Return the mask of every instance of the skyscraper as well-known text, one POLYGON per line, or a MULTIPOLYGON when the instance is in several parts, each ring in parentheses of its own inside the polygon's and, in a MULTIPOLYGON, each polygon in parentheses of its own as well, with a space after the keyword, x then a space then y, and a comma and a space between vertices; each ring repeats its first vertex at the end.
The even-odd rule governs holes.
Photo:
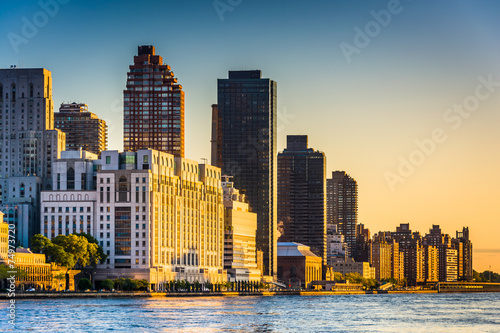
POLYGON ((66 133, 66 150, 75 150, 82 149, 99 155, 102 151, 107 149, 107 127, 106 122, 93 113, 88 111, 88 105, 81 103, 71 103, 69 104, 61 104, 59 112, 54 113, 54 123, 55 127, 66 133))
POLYGON ((309 246, 311 251, 323 259, 323 264, 326 264, 326 158, 324 153, 308 147, 308 139, 306 135, 288 135, 286 149, 278 154, 278 221, 283 223, 283 233, 280 238, 279 242, 292 242, 299 243, 309 246))
POLYGON ((0 209, 5 212, 5 220, 16 226, 16 240, 19 245, 27 247, 30 237, 39 231, 39 196, 42 188, 46 189, 51 187, 52 167, 52 162, 59 157, 65 145, 65 134, 54 127, 51 72, 42 68, 36 69, 0 69, 0 147, 0 209))
POLYGON ((276 248, 277 240, 277 228, 276 224, 277 214, 277 177, 276 158, 277 154, 276 141, 277 111, 277 84, 273 80, 261 77, 261 70, 229 71, 229 79, 218 79, 218 97, 217 116, 221 118, 212 121, 216 124, 221 124, 217 131, 213 131, 212 147, 219 147, 220 151, 211 155, 216 157, 211 163, 222 168, 224 174, 234 176, 234 187, 244 189, 253 212, 257 213, 257 248, 263 252, 264 260, 264 275, 276 276, 277 264, 276 248))
POLYGON ((130 66, 127 76, 127 87, 124 91, 124 151, 136 151, 142 148, 150 148, 169 153, 177 157, 184 157, 184 93, 169 65, 164 64, 161 56, 155 54, 154 46, 138 46, 138 55, 134 57, 134 64, 130 66))
POLYGON ((327 225, 337 225, 337 231, 344 236, 347 247, 348 256, 352 258, 355 254, 357 231, 356 227, 357 223, 358 204, 357 195, 357 182, 343 171, 333 171, 331 179, 327 179, 327 225))

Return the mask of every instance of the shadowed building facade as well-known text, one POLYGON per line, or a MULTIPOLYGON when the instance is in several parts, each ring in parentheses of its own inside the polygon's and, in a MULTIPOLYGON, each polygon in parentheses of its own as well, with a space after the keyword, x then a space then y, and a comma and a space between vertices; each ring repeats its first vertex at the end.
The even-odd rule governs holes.
POLYGON ((5 214, 5 221, 15 226, 16 230, 15 237, 17 244, 25 247, 29 247, 29 239, 35 234, 39 232, 39 202, 40 191, 51 187, 51 180, 53 173, 52 164, 60 155, 65 146, 65 134, 59 130, 54 128, 54 118, 52 92, 52 81, 51 72, 43 68, 0 69, 0 208, 5 214))
POLYGON ((347 255, 352 258, 355 258, 357 232, 358 200, 357 194, 358 189, 356 180, 351 177, 343 171, 333 171, 331 179, 327 179, 327 225, 333 224, 337 226, 337 231, 344 236, 345 242, 347 246, 347 255))
POLYGON ((169 65, 164 64, 161 56, 155 54, 154 46, 138 46, 138 55, 134 57, 134 64, 130 66, 127 76, 127 86, 124 92, 124 151, 136 151, 143 148, 149 148, 169 153, 177 157, 184 157, 184 93, 169 65))
POLYGON ((326 246, 327 242, 326 227, 326 158, 324 153, 308 147, 308 137, 304 135, 288 135, 286 149, 278 154, 278 221, 283 223, 283 232, 279 240, 281 242, 295 242, 309 246, 311 251, 321 258, 326 266, 326 246))
POLYGON ((277 141, 276 137, 277 115, 277 84, 272 80, 262 77, 260 69, 248 71, 229 71, 229 79, 218 79, 218 106, 212 106, 213 116, 212 122, 217 128, 212 130, 212 148, 219 151, 212 151, 212 164, 221 168, 226 175, 234 176, 234 187, 246 190, 247 198, 253 212, 257 213, 257 249, 263 252, 263 274, 267 276, 276 276, 277 208, 277 141))

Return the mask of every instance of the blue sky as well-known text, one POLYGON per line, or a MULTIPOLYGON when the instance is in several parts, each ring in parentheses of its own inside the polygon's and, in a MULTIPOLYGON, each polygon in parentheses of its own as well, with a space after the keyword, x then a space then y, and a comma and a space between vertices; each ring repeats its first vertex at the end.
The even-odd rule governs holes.
MULTIPOLYGON (((127 70, 140 44, 152 44, 174 72, 185 92, 186 104, 186 157, 196 160, 210 156, 210 105, 216 102, 216 79, 227 77, 227 71, 237 69, 261 69, 264 76, 278 81, 279 133, 279 150, 283 149, 287 134, 308 134, 311 147, 326 152, 329 171, 345 170, 358 180, 360 192, 360 221, 373 231, 394 229, 398 223, 410 222, 411 227, 424 233, 434 224, 440 224, 445 232, 451 234, 469 224, 476 248, 492 251, 499 248, 491 230, 499 231, 500 210, 497 206, 500 185, 498 149, 498 137, 500 91, 491 94, 458 130, 452 130, 443 119, 443 112, 474 93, 480 76, 500 79, 500 4, 494 1, 363 1, 278 1, 220 0, 232 9, 219 16, 212 1, 75 1, 62 0, 57 13, 43 23, 43 9, 37 1, 4 1, 0 3, 0 66, 44 67, 52 71, 55 106, 63 102, 86 102, 91 110, 109 123, 109 149, 122 149, 122 92, 125 87, 127 70), (415 141, 427 139, 435 128, 443 128, 448 138, 408 177, 391 188, 386 178, 387 172, 397 173, 400 155, 407 159, 417 148, 415 141), (379 12, 390 7, 398 8, 386 26, 380 26, 368 43, 347 61, 340 46, 342 42, 355 46, 356 26, 363 31, 375 20, 372 11, 379 12), (23 37, 24 18, 31 23, 42 20, 37 32, 18 45, 18 53, 10 40, 14 34, 23 37)), ((475 260, 484 266, 493 259, 500 264, 500 258, 490 253, 475 260)))

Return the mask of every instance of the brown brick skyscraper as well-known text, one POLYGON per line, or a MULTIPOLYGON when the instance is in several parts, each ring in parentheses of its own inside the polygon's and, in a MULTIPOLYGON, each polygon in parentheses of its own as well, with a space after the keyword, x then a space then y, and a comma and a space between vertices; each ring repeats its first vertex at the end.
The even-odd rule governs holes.
POLYGON ((138 55, 134 57, 134 65, 130 65, 127 77, 127 88, 124 92, 124 151, 136 151, 141 148, 150 148, 166 152, 179 157, 184 157, 184 93, 169 65, 164 64, 161 56, 155 54, 155 47, 149 46, 138 46, 138 55))

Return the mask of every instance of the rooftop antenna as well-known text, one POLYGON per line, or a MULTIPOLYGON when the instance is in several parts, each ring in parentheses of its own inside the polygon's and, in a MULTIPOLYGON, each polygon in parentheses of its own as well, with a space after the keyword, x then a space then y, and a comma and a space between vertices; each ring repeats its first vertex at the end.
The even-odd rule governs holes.
POLYGON ((206 158, 201 158, 202 161, 204 161, 204 164, 208 164, 208 159, 206 158))

